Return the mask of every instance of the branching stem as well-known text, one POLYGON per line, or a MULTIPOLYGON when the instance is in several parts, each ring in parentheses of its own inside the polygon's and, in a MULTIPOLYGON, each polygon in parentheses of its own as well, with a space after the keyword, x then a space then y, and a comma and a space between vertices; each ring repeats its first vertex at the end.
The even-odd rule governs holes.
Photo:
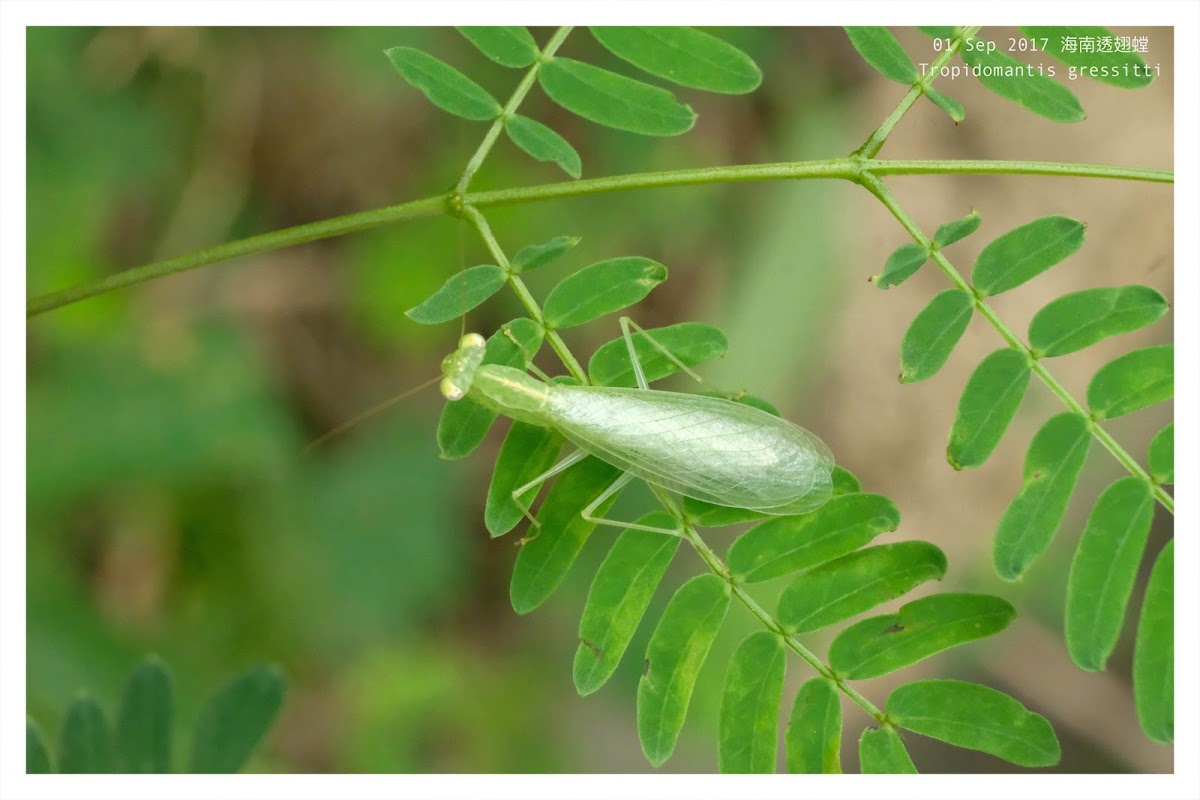
POLYGON ((987 320, 1009 346, 1025 354, 1034 373, 1069 410, 1086 418, 1092 433, 1129 473, 1151 486, 1156 499, 1170 513, 1174 513, 1173 497, 1157 484, 1133 457, 1111 436, 1049 371, 1041 360, 1035 357, 1030 349, 1000 318, 996 313, 932 242, 903 208, 887 186, 879 178, 868 174, 862 183, 896 218, 916 243, 930 252, 934 262, 956 287, 973 298, 975 307, 983 318, 987 320))

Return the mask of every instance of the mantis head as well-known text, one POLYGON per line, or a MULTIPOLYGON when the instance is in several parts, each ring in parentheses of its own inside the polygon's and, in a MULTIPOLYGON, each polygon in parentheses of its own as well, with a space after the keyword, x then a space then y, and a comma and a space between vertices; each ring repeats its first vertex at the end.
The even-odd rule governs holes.
POLYGON ((447 400, 456 401, 466 395, 470 389, 476 373, 484 357, 486 346, 485 338, 476 333, 468 333, 462 337, 457 350, 445 358, 442 363, 443 378, 440 384, 440 391, 447 400))

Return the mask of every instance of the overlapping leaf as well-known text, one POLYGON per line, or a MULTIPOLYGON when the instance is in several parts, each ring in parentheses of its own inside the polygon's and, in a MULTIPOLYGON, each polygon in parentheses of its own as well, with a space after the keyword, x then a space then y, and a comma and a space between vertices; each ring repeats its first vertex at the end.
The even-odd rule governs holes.
POLYGON ((947 446, 947 460, 956 469, 976 467, 985 462, 999 442, 1014 417, 1027 389, 1031 373, 1030 364, 1026 353, 1010 348, 1003 348, 992 353, 983 359, 971 376, 961 396, 947 446))
POLYGON ((887 674, 947 649, 997 633, 1007 627, 1015 616, 1015 609, 1000 597, 977 594, 939 594, 916 600, 901 607, 897 613, 872 617, 848 627, 836 637, 830 647, 828 664, 847 679, 858 680, 887 674))
POLYGON ((792 773, 841 773, 840 754, 842 716, 838 690, 832 681, 824 678, 812 678, 803 685, 797 694, 791 710, 785 740, 787 772, 792 773))
POLYGON ((1127 476, 1111 484, 1100 496, 1092 510, 1078 544, 1069 575, 1066 611, 1065 637, 1071 658, 1080 668, 1091 671, 1102 670, 1118 639, 1153 517, 1154 501, 1149 485, 1137 477, 1127 476))
POLYGON ((931 377, 942 367, 969 324, 974 308, 974 299, 960 289, 949 289, 935 296, 917 316, 904 335, 901 345, 901 368, 899 379, 901 383, 911 383, 921 381, 931 377))
POLYGON ((777 723, 786 667, 785 648, 779 636, 769 631, 758 631, 747 636, 734 651, 726 676, 720 713, 718 759, 721 773, 772 773, 775 769, 778 729, 777 723))
POLYGON ((237 678, 216 694, 206 705, 202 711, 193 737, 189 771, 196 773, 230 773, 238 771, 272 725, 281 707, 286 686, 284 678, 277 668, 269 667, 258 667, 237 678))
MULTIPOLYGON (((695 322, 685 322, 647 330, 655 341, 683 363, 691 367, 725 354, 728 349, 728 341, 724 333, 711 325, 695 322)), ((625 339, 618 337, 597 349, 588 363, 588 374, 595 385, 634 387, 636 383, 625 339)), ((677 372, 679 367, 636 330, 632 335, 635 351, 648 382, 655 381, 677 372)))
MULTIPOLYGON (((592 582, 579 626, 580 643, 576 652, 573 669, 574 683, 579 694, 586 695, 598 690, 613 673, 633 636, 665 572, 681 543, 681 538, 629 528, 618 537, 601 564, 592 582)), ((638 520, 639 524, 656 527, 671 527, 675 522, 667 513, 655 512, 638 520)))
POLYGON ((754 61, 742 51, 718 38, 690 27, 674 26, 670 27, 594 27, 590 29, 594 37, 613 54, 648 73, 681 85, 708 91, 735 94, 749 93, 761 84, 762 74, 754 61))
POLYGON ((1026 64, 1011 57, 992 42, 971 38, 964 45, 961 52, 964 61, 978 70, 977 76, 982 84, 991 91, 1024 107, 1030 111, 1052 121, 1069 123, 1083 120, 1086 116, 1078 100, 1070 90, 1026 64))
POLYGON ((498 453, 487 495, 485 511, 485 524, 492 537, 500 536, 512 530, 524 516, 522 508, 528 509, 537 495, 538 487, 527 489, 520 497, 519 502, 512 496, 514 492, 546 471, 555 463, 564 442, 563 437, 552 429, 514 421, 511 426, 498 453))
POLYGON ((686 714, 697 676, 728 610, 730 599, 730 585, 716 574, 697 575, 680 587, 666 607, 649 643, 646 656, 647 666, 638 686, 637 703, 638 735, 645 755, 652 765, 659 766, 672 754, 686 714))
POLYGON ((736 539, 726 556, 732 579, 741 582, 758 582, 810 568, 855 551, 885 531, 895 530, 899 523, 899 511, 891 500, 881 495, 864 493, 835 496, 815 511, 799 516, 773 518, 760 524, 736 539))
POLYGON ((991 754, 1021 766, 1032 767, 1052 766, 1061 759, 1060 747, 1050 724, 1043 716, 1030 711, 1013 698, 986 686, 956 680, 925 680, 904 685, 893 691, 887 701, 887 714, 893 723, 908 730, 958 746, 991 754))
POLYGON ((1052 417, 1035 435, 1025 458, 1022 488, 1001 517, 995 536, 993 555, 994 566, 998 575, 1007 580, 1016 580, 1048 547, 1061 522, 1080 471, 1086 458, 1091 439, 1089 420, 1079 415, 1068 412, 1052 417))
POLYGON ((589 265, 567 277, 551 290, 544 303, 545 322, 549 328, 564 328, 577 326, 632 305, 645 298, 654 287, 666 280, 667 270, 665 266, 648 258, 635 256, 610 259, 589 265))
POLYGON ((1133 683, 1138 719, 1144 731, 1154 741, 1166 744, 1173 743, 1174 697, 1174 565, 1172 540, 1167 543, 1157 558, 1147 586, 1139 620, 1133 660, 1133 683))

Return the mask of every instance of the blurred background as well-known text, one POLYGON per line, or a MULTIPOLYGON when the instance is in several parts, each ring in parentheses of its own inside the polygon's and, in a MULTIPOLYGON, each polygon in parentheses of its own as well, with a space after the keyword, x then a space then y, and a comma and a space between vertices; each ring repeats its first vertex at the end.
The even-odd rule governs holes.
MULTIPOLYGON (((27 709, 54 742, 70 698, 87 690, 113 711, 125 676, 146 652, 158 652, 176 672, 180 736, 190 729, 202 699, 251 663, 280 663, 292 684, 281 718, 250 769, 295 772, 636 772, 648 770, 636 738, 634 699, 647 637, 672 588, 704 568, 686 549, 677 558, 618 674, 593 697, 576 697, 570 676, 579 614, 592 576, 615 532, 598 530, 562 588, 534 614, 516 617, 506 594, 516 536, 490 541, 481 519, 490 468, 506 422, 466 461, 440 462, 433 437, 442 400, 432 388, 303 458, 304 445, 373 404, 433 376, 458 337, 458 323, 421 328, 402 315, 458 269, 489 260, 477 238, 453 219, 432 218, 249 258, 102 296, 30 321, 27 330, 27 709)), ((1051 719, 1064 745, 1059 771, 1171 771, 1173 750, 1147 742, 1136 723, 1129 681, 1133 621, 1152 557, 1172 533, 1172 519, 1159 509, 1127 629, 1106 673, 1082 673, 1068 661, 1061 635, 1066 576, 1075 543, 1096 495, 1121 469, 1096 445, 1054 547, 1021 584, 1002 584, 991 572, 993 526, 1019 487, 1021 463, 1031 435, 1060 405, 1036 380, 1011 430, 982 469, 957 474, 944 462, 945 439, 966 377, 1001 340, 977 318, 942 372, 917 386, 897 384, 899 340, 911 319, 946 280, 932 267, 886 293, 865 282, 907 236, 874 199, 848 183, 807 181, 669 189, 597 196, 488 211, 498 241, 509 251, 562 234, 583 237, 564 261, 528 277, 536 297, 579 266, 619 255, 646 255, 669 266, 672 276, 633 312, 645 327, 697 318, 729 333, 730 355, 702 371, 716 386, 761 394, 822 438, 868 490, 890 495, 902 509, 902 528, 878 541, 925 538, 947 551, 951 570, 937 590, 993 591, 1017 604, 1021 617, 1007 632, 859 687, 879 704, 893 685, 922 677, 956 677, 995 685, 1051 719)), ((30 29, 28 33, 28 294, 33 295, 234 238, 442 192, 453 183, 487 127, 443 114, 396 75, 381 51, 400 43, 433 52, 505 99, 520 75, 492 64, 451 29, 30 29)), ((763 67, 763 87, 742 98, 678 92, 700 115, 692 133, 665 141, 604 129, 562 112, 535 89, 521 110, 559 130, 581 152, 585 177, 664 169, 841 156, 856 148, 904 94, 863 64, 839 29, 723 29, 763 67)), ((1079 288, 1145 282, 1173 301, 1172 186, 1061 178, 942 176, 888 180, 926 232, 978 208, 983 228, 946 252, 964 273, 987 240, 1043 214, 1062 213, 1088 222, 1088 241, 1077 255, 993 304, 1018 333, 1045 302, 1079 288)), ((968 108, 963 125, 919 102, 892 134, 880 157, 1056 160, 1172 168, 1172 30, 1139 28, 1163 74, 1137 92, 1072 81, 1089 118, 1071 127, 1041 120, 964 79, 937 83, 968 108)), ((715 771, 720 688, 730 651, 757 623, 735 606, 701 675, 678 749, 663 771, 715 771)), ((1132 347, 1171 341, 1172 316, 1157 326, 1053 361, 1052 370, 1079 397, 1098 366, 1132 347)), ((481 190, 557 181, 564 176, 501 140, 472 185, 481 190)), ((909 735, 911 755, 925 772, 1007 771, 1006 762, 909 735)), ((1172 409, 1160 406, 1111 423, 1111 431, 1139 458, 1172 409)), ((470 328, 487 333, 522 312, 504 293, 471 315, 470 328)), ((570 347, 583 356, 619 333, 613 319, 570 331, 570 347)), ((843 766, 857 771, 857 739, 869 718, 847 705, 843 766)), ((560 52, 603 65, 618 64, 580 30, 560 52)), ((916 62, 933 60, 932 43, 914 30, 895 31, 916 62)), ((810 674, 793 659, 784 703, 810 674)), ((706 537, 722 553, 735 534, 724 528, 706 537)), ((783 585, 765 584, 759 596, 769 606, 783 585)), ((616 513, 636 515, 636 494, 616 513)), ((1015 28, 984 31, 1003 42, 1015 28)))

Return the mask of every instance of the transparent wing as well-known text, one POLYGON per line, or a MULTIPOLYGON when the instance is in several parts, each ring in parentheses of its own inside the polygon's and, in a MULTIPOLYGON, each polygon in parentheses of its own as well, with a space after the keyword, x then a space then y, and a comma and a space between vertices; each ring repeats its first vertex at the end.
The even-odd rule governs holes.
POLYGON ((565 436, 585 450, 645 480, 684 495, 714 503, 775 513, 801 513, 821 505, 831 492, 832 453, 815 435, 789 422, 752 407, 720 398, 660 391, 616 388, 557 386, 551 393, 548 413, 565 436))

